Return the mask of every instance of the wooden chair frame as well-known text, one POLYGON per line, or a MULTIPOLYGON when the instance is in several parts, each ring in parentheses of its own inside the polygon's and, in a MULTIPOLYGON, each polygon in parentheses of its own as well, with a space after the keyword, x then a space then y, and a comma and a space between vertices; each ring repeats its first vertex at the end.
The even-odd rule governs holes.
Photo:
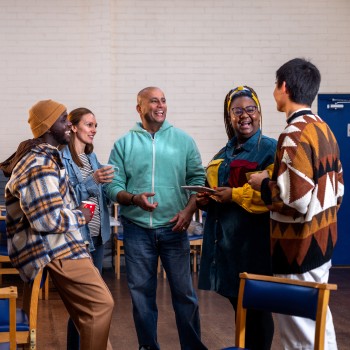
POLYGON ((244 349, 245 343, 245 333, 246 315, 247 309, 254 309, 268 311, 275 313, 291 315, 314 319, 316 323, 314 350, 324 350, 326 315, 330 294, 330 290, 337 290, 337 285, 333 284, 302 281, 288 279, 269 276, 264 276, 245 273, 241 273, 236 322, 236 347, 225 349, 244 349))
MULTIPOLYGON (((2 263, 11 264, 11 261, 8 255, 0 255, 0 286, 2 283, 2 275, 7 274, 19 274, 19 272, 16 268, 12 267, 4 267, 3 268, 2 263)), ((49 298, 49 276, 46 277, 45 283, 40 291, 39 298, 41 299, 48 300, 49 298)), ((1 220, 5 221, 6 217, 5 216, 0 214, 0 222, 1 220)), ((2 213, 5 209, 6 208, 2 207, 0 209, 2 213)))
POLYGON ((196 273, 197 271, 197 258, 198 254, 201 258, 203 239, 203 237, 199 238, 190 240, 190 253, 193 254, 193 272, 196 273))
POLYGON ((16 300, 18 296, 17 287, 13 286, 9 286, 11 287, 0 288, 0 299, 9 299, 9 330, 8 337, 0 340, 1 343, 9 342, 9 349, 11 350, 15 350, 17 346, 16 343, 16 300))
MULTIPOLYGON (((196 235, 191 237, 189 237, 190 245, 190 254, 193 254, 193 272, 196 273, 197 271, 197 260, 198 254, 200 258, 202 253, 203 238, 203 234, 201 235, 196 237, 196 235)), ((203 219, 202 210, 198 209, 193 216, 193 221, 203 224, 203 219)))
MULTIPOLYGON (((41 270, 37 275, 32 283, 24 283, 23 292, 23 296, 22 309, 17 309, 17 316, 24 313, 25 313, 28 319, 28 323, 29 329, 24 331, 20 331, 16 329, 16 338, 17 344, 24 344, 26 348, 32 350, 36 350, 36 343, 37 321, 38 306, 39 294, 42 278, 43 271, 41 270)), ((10 332, 0 332, 0 342, 7 342, 10 336, 10 332)), ((17 317, 17 318, 16 322, 17 326, 20 321, 17 317)))
MULTIPOLYGON (((122 254, 124 254, 123 244, 123 240, 118 238, 118 224, 115 224, 112 228, 114 246, 115 266, 115 272, 119 281, 120 277, 120 258, 122 254)), ((112 214, 114 218, 118 221, 118 208, 119 204, 118 203, 114 203, 113 205, 112 214)))
MULTIPOLYGON (((18 270, 16 268, 12 267, 11 263, 10 259, 8 255, 0 255, 0 286, 2 283, 2 275, 7 274, 19 274, 18 270), (3 267, 2 264, 4 263, 10 265, 11 265, 11 267, 3 267)), ((0 214, 0 221, 4 221, 5 223, 6 217, 0 213, 0 214)), ((5 209, 1 209, 2 212, 5 209)))

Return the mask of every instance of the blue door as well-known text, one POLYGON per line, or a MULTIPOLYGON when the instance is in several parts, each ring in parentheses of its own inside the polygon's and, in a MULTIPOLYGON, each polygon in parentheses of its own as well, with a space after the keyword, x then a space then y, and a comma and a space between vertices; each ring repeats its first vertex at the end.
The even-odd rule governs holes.
POLYGON ((340 150, 340 158, 342 163, 344 175, 345 193, 342 204, 339 211, 338 220, 338 239, 332 260, 333 265, 350 265, 350 197, 349 193, 350 189, 350 94, 338 94, 318 94, 318 113, 323 120, 325 120, 330 127, 338 142, 340 150))

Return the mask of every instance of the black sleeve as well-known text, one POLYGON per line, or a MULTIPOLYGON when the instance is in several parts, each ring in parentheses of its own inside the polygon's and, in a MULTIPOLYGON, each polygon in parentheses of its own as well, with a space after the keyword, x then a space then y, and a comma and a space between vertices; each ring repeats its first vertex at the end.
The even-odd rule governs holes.
POLYGON ((269 187, 269 183, 270 179, 268 178, 264 178, 261 184, 261 197, 264 202, 266 205, 270 205, 272 204, 271 191, 269 187))

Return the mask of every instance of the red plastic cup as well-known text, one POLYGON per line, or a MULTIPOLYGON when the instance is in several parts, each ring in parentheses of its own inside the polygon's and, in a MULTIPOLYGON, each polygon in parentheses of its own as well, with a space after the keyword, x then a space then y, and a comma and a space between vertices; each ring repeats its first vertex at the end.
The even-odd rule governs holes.
POLYGON ((84 208, 88 208, 90 211, 92 216, 94 215, 94 211, 95 211, 96 204, 90 201, 82 201, 82 203, 84 208))

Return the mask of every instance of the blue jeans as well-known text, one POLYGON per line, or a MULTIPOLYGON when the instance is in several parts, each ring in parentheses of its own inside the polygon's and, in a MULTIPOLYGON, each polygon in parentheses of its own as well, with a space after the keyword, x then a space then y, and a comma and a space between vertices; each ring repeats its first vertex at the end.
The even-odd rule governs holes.
POLYGON ((187 232, 173 232, 171 227, 165 227, 154 229, 143 228, 122 217, 127 279, 133 305, 133 314, 139 345, 155 350, 160 349, 157 339, 157 325, 158 311, 156 303, 157 275, 157 267, 159 255, 166 272, 170 287, 178 332, 182 350, 198 350, 207 349, 200 340, 200 323, 197 297, 192 284, 190 265, 190 247, 187 232))
MULTIPOLYGON (((102 241, 101 235, 96 237, 92 237, 93 242, 95 249, 91 254, 94 264, 99 271, 102 276, 102 269, 104 254, 104 245, 102 241)), ((67 328, 67 350, 80 350, 80 340, 79 333, 74 324, 71 318, 69 318, 67 328)))

